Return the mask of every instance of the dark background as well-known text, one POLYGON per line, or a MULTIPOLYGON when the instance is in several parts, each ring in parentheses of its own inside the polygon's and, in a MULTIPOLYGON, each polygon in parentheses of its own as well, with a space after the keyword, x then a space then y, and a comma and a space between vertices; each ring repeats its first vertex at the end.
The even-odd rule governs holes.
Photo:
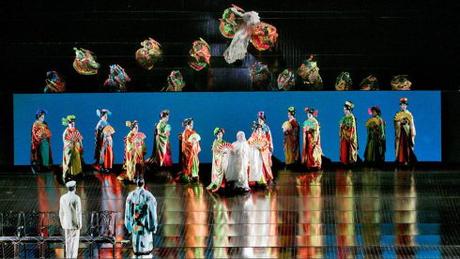
POLYGON ((459 141, 457 136, 460 130, 457 104, 460 100, 458 78, 459 19, 457 15, 458 5, 446 5, 439 1, 366 1, 362 0, 260 1, 171 0, 167 1, 137 0, 71 1, 20 0, 1 2, 1 16, 2 21, 1 48, 5 55, 0 98, 4 112, 0 113, 0 144, 4 151, 0 152, 0 164, 9 166, 12 161, 12 125, 11 92, 43 92, 45 73, 50 70, 55 70, 62 74, 67 84, 68 91, 81 92, 92 92, 103 91, 102 85, 108 74, 108 65, 116 63, 121 65, 132 78, 128 86, 130 91, 156 91, 166 85, 166 77, 172 69, 181 69, 187 84, 185 91, 218 91, 249 90, 248 68, 257 60, 266 62, 275 76, 286 67, 296 69, 307 55, 316 54, 326 90, 332 89, 337 75, 342 71, 350 71, 355 86, 369 74, 377 75, 382 89, 390 89, 391 76, 399 74, 408 74, 415 90, 443 89, 443 157, 445 162, 460 162, 459 141), (221 55, 229 42, 218 31, 218 19, 232 2, 248 10, 258 11, 262 20, 277 27, 280 41, 272 51, 260 53, 250 47, 248 57, 242 62, 232 65, 226 64, 221 55), (142 40, 150 36, 160 42, 164 52, 163 60, 151 71, 146 71, 136 64, 134 54, 142 40), (211 46, 213 55, 210 68, 200 72, 192 72, 187 65, 187 57, 192 41, 203 37, 211 46), (101 67, 97 76, 80 76, 72 69, 73 46, 94 50, 101 67))

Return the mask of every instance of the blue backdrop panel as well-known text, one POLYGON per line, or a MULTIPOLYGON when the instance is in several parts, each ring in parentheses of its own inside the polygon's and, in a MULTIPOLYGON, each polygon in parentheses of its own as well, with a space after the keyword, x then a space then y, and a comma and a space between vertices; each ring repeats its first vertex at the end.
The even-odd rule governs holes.
POLYGON ((243 130, 248 138, 251 131, 251 123, 256 117, 258 111, 265 111, 274 139, 274 154, 279 160, 284 160, 283 149, 283 137, 281 126, 287 117, 287 107, 294 106, 297 110, 296 118, 301 122, 305 121, 304 107, 309 106, 319 109, 318 119, 321 125, 321 136, 324 155, 338 162, 339 154, 338 123, 343 114, 343 103, 348 99, 355 103, 355 114, 358 125, 359 153, 362 158, 366 142, 366 133, 365 122, 369 118, 368 107, 375 105, 380 106, 383 117, 387 122, 387 146, 386 161, 394 161, 394 139, 393 116, 399 109, 399 98, 409 97, 409 109, 414 114, 417 131, 415 153, 420 161, 441 161, 441 104, 439 91, 412 91, 408 92, 374 91, 369 92, 350 91, 346 92, 238 92, 216 93, 136 93, 84 94, 14 94, 14 165, 28 165, 30 161, 30 135, 31 126, 35 119, 35 111, 40 108, 48 110, 49 114, 46 119, 53 134, 51 141, 54 163, 59 164, 62 158, 62 133, 64 128, 61 124, 61 118, 69 114, 74 114, 77 118, 76 125, 84 137, 84 158, 87 163, 93 163, 94 145, 94 129, 98 120, 95 110, 99 108, 111 109, 113 115, 108 119, 116 131, 114 138, 115 163, 123 163, 123 137, 130 131, 124 124, 126 120, 139 120, 140 130, 146 134, 147 156, 151 155, 153 136, 153 126, 158 120, 159 112, 166 108, 171 111, 170 122, 172 129, 171 140, 172 144, 173 162, 178 163, 178 136, 182 131, 181 121, 187 117, 193 117, 195 121, 195 128, 202 137, 200 160, 209 164, 212 155, 210 150, 213 139, 213 129, 217 126, 226 128, 225 139, 232 142, 238 130, 243 130))

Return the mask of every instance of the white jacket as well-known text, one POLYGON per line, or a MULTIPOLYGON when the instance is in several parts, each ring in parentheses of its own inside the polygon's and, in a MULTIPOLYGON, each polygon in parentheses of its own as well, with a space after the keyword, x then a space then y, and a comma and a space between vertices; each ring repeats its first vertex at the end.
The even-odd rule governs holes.
POLYGON ((61 225, 63 229, 82 229, 82 218, 81 205, 81 201, 79 196, 75 194, 75 191, 70 191, 62 196, 61 195, 60 201, 59 216, 61 225))

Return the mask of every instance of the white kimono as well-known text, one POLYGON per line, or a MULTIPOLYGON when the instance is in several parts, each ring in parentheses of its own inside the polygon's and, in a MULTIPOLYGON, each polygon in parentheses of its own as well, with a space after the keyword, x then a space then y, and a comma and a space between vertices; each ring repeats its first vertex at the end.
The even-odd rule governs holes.
POLYGON ((75 191, 70 191, 62 196, 61 195, 60 201, 59 216, 61 225, 64 230, 65 234, 65 254, 66 258, 77 258, 79 245, 80 230, 82 226, 82 222, 81 201, 79 196, 75 194, 75 191))
POLYGON ((249 156, 250 148, 246 140, 242 141, 237 141, 232 143, 233 149, 230 156, 229 161, 229 166, 226 173, 225 178, 229 181, 235 181, 235 187, 242 188, 247 190, 249 189, 248 180, 249 156))

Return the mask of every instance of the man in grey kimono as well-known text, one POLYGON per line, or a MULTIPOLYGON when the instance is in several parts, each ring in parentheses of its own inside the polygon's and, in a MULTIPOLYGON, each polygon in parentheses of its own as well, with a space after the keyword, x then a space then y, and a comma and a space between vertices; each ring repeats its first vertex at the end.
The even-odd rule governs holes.
POLYGON ((130 234, 132 234, 132 242, 133 250, 135 255, 150 255, 153 249, 153 235, 157 229, 157 203, 155 198, 149 191, 144 189, 145 183, 143 179, 137 179, 136 183, 137 187, 135 191, 130 192, 127 198, 125 206, 125 221, 124 219, 125 226, 130 234))
POLYGON ((68 192, 62 196, 61 196, 60 200, 59 215, 61 225, 64 230, 65 236, 65 258, 77 258, 78 254, 80 231, 82 226, 82 222, 81 201, 79 196, 75 193, 76 185, 76 181, 70 181, 66 183, 66 187, 68 188, 68 192))

